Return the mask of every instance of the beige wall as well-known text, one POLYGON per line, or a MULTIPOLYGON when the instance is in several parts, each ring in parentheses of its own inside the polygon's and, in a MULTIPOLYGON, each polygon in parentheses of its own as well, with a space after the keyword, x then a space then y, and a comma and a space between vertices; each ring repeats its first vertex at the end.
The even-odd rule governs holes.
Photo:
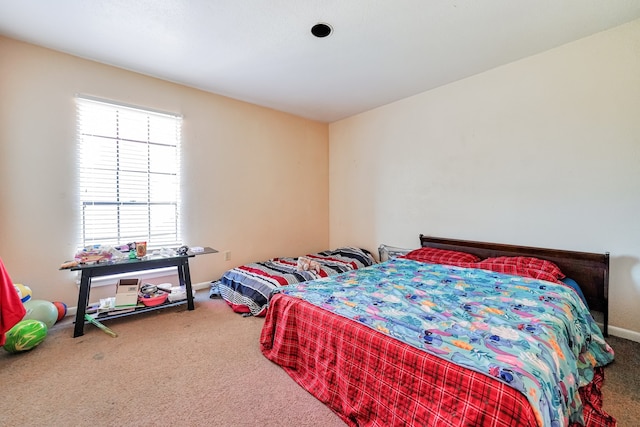
POLYGON ((32 286, 35 299, 61 300, 75 307, 77 290, 72 273, 58 271, 59 264, 73 255, 76 241, 75 186, 75 93, 81 93, 183 114, 185 239, 190 245, 207 245, 232 252, 232 260, 225 263, 221 254, 198 257, 192 265, 194 283, 216 279, 225 269, 248 261, 348 244, 374 249, 381 243, 416 247, 419 233, 461 238, 612 253, 610 304, 612 331, 640 334, 640 184, 640 20, 629 24, 330 125, 321 124, 0 37, 0 253, 14 280, 32 286))
POLYGON ((184 116, 183 147, 184 236, 186 244, 231 250, 231 261, 225 262, 221 254, 198 257, 191 264, 192 278, 195 283, 217 279, 224 270, 241 263, 276 256, 293 255, 328 248, 328 125, 315 122, 52 51, 6 38, 0 38, 0 254, 13 280, 30 286, 36 299, 64 301, 73 308, 78 301, 74 273, 58 271, 58 267, 75 253, 77 227, 75 177, 75 94, 86 94, 131 104, 179 113, 184 116))
POLYGON ((449 85, 331 124, 330 129, 330 245, 358 244, 373 250, 381 243, 411 247, 418 246, 418 234, 578 250, 611 253, 610 316, 613 334, 632 333, 634 339, 640 338, 640 20, 449 85))

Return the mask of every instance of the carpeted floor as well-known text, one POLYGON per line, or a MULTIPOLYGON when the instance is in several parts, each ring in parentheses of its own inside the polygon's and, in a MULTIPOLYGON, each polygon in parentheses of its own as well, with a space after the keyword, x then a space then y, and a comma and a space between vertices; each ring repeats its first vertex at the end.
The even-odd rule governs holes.
POLYGON ((114 339, 90 324, 86 326, 84 337, 72 338, 73 326, 70 320, 54 326, 45 341, 30 352, 11 355, 0 349, 0 426, 257 426, 345 426, 335 414, 292 381, 284 371, 261 355, 259 348, 259 335, 264 319, 240 317, 221 300, 210 300, 204 291, 197 293, 195 311, 187 311, 184 306, 111 321, 104 323, 119 334, 114 339))
POLYGON ((609 335, 606 340, 612 347, 616 353, 614 362, 605 368, 605 382, 603 388, 603 409, 616 418, 620 427, 631 427, 640 426, 640 343, 609 335))
MULTIPOLYGON (((210 300, 206 291, 200 291, 196 298, 196 311, 187 311, 183 308, 173 308, 148 314, 110 321, 107 325, 119 334, 115 339, 91 325, 86 325, 84 337, 72 338, 73 327, 70 318, 53 327, 45 341, 31 352, 13 355, 0 350, 0 426, 174 426, 310 426, 336 427, 345 425, 336 415, 301 388, 280 369, 261 355, 258 341, 263 319, 243 317, 231 311, 222 300, 210 300)), ((604 408, 618 419, 620 426, 636 426, 640 416, 640 344, 611 336, 609 342, 616 351, 616 361, 605 371, 604 408)))

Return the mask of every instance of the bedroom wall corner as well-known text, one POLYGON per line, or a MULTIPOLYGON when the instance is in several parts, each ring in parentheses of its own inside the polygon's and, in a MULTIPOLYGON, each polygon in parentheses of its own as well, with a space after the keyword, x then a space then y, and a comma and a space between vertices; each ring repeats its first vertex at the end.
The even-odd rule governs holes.
POLYGON ((403 247, 417 247, 419 233, 435 236, 594 252, 611 252, 611 270, 609 300, 611 326, 638 333, 640 325, 640 249, 640 166, 640 54, 640 19, 623 25, 442 87, 330 124, 330 244, 354 242, 374 251, 380 243, 403 247))
MULTIPOLYGON (((69 307, 77 305, 78 291, 75 272, 57 271, 61 263, 74 257, 78 225, 75 184, 76 120, 74 95, 83 94, 133 105, 182 114, 184 118, 183 139, 183 218, 185 243, 194 246, 211 246, 221 251, 230 250, 233 258, 226 263, 220 253, 195 258, 191 264, 192 282, 200 283, 216 280, 227 269, 246 262, 327 248, 329 242, 328 215, 328 125, 98 63, 0 36, 0 198, 0 253, 14 281, 30 285, 35 299, 66 302, 69 307)), ((95 290, 90 300, 110 296, 95 290)))

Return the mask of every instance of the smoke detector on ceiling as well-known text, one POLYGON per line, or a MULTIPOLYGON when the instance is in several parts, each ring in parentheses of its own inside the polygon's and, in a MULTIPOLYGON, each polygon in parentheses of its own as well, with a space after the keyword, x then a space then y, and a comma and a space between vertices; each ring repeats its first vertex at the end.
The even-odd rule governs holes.
POLYGON ((311 29, 311 32, 315 37, 322 38, 329 36, 332 32, 332 27, 329 25, 325 23, 317 23, 319 24, 315 24, 311 29))

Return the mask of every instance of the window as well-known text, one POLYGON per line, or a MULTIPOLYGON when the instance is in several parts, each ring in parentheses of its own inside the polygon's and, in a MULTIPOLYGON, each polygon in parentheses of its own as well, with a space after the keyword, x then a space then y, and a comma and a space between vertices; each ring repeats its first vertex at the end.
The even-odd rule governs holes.
POLYGON ((178 115, 146 110, 85 97, 77 97, 78 126, 80 223, 80 248, 95 244, 114 245, 146 241, 149 248, 181 246, 180 219, 180 146, 182 118, 178 115))

